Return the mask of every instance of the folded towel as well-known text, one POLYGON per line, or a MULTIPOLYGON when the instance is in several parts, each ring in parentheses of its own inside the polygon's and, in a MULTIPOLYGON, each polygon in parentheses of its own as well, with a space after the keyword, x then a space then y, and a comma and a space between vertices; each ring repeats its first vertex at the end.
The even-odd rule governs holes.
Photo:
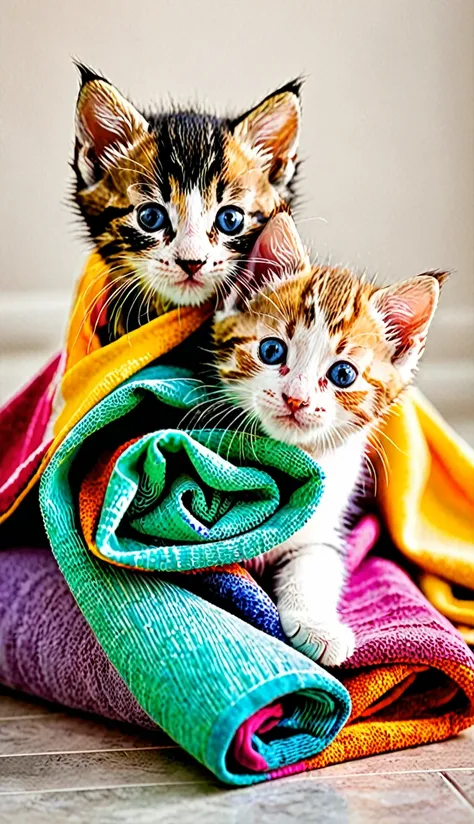
POLYGON ((90 627, 78 607, 49 549, 29 548, 2 549, 0 556, 0 682, 5 685, 72 708, 94 713, 116 720, 151 728, 155 725, 130 692, 98 643, 90 627))
MULTIPOLYGON (((381 468, 379 473, 378 498, 380 509, 394 544, 413 562, 423 570, 447 582, 450 587, 457 585, 474 590, 474 451, 456 435, 423 396, 413 389, 387 419, 381 438, 389 473, 387 483, 381 468)), ((433 587, 433 578, 423 585, 427 595, 443 613, 457 622, 472 625, 474 592, 467 596, 462 616, 454 608, 455 604, 440 580, 440 586, 433 587)))
MULTIPOLYGON (((40 500, 54 553, 80 605, 84 590, 85 569, 73 567, 78 549, 63 537, 73 535, 72 524, 63 520, 73 500, 67 480, 74 466, 74 488, 78 489, 78 513, 85 542, 95 554, 112 562, 148 570, 183 571, 249 558, 264 546, 267 531, 278 518, 277 534, 281 537, 296 527, 290 516, 302 517, 317 505, 319 475, 314 467, 284 458, 286 449, 264 438, 251 440, 241 434, 238 448, 221 433, 191 432, 168 429, 150 434, 150 420, 161 420, 166 413, 159 403, 186 410, 205 391, 183 371, 158 366, 147 369, 130 379, 94 408, 66 438, 43 476, 40 500), (277 484, 270 484, 276 466, 285 472, 280 494, 291 476, 298 484, 286 502, 281 501, 277 484), (124 444, 119 441, 135 427, 147 431, 124 444), (241 455, 246 469, 227 464, 221 453, 235 459, 241 455), (257 498, 240 499, 244 489, 257 492, 257 498), (166 470, 170 442, 174 471, 166 470), (120 421, 119 429, 110 425, 113 417, 120 421), (249 480, 240 472, 256 472, 249 480), (256 512, 261 505, 263 521, 256 512), (176 459, 184 451, 184 461, 176 459)), ((255 738, 255 730, 270 723, 274 736, 287 721, 280 704, 268 709, 271 698, 262 702, 262 710, 233 726, 236 751, 244 764, 257 771, 264 762, 266 777, 275 777, 335 761, 447 738, 474 721, 474 658, 451 626, 431 608, 406 574, 387 559, 364 557, 378 533, 374 518, 366 518, 353 536, 350 559, 353 570, 342 608, 345 619, 356 633, 357 650, 342 676, 354 702, 351 719, 355 721, 318 755, 303 757, 300 750, 292 752, 297 757, 277 767, 255 738)), ((245 601, 248 614, 255 605, 257 588, 238 591, 244 579, 234 567, 176 579, 174 581, 221 606, 219 579, 235 579, 227 607, 241 617, 240 605, 245 601)), ((100 616, 91 626, 121 674, 124 665, 107 639, 103 642, 100 616)), ((249 624, 269 632, 267 613, 258 601, 249 624)), ((128 680, 134 694, 157 722, 164 723, 146 704, 146 697, 128 680)), ((131 654, 121 638, 120 649, 129 664, 131 654)), ((164 727, 191 752, 189 743, 164 727)), ((108 594, 104 612, 110 602, 109 585, 100 589, 108 594)), ((275 606, 273 627, 280 633, 275 606)), ((263 633, 258 640, 260 650, 265 648, 263 633)), ((182 623, 192 626, 192 617, 182 623)), ((90 603, 86 613, 91 621, 90 603)))
MULTIPOLYGON (((474 713, 473 657, 452 626, 433 609, 406 575, 390 561, 371 556, 355 569, 348 583, 343 604, 344 615, 357 634, 357 652, 339 675, 352 697, 351 719, 330 746, 313 759, 307 758, 282 767, 268 769, 268 738, 286 710, 280 700, 250 716, 241 724, 228 751, 228 768, 240 777, 272 778, 376 753, 448 738, 472 724, 474 713)), ((10 686, 68 706, 151 728, 154 722, 136 701, 94 636, 72 596, 51 553, 43 548, 0 551, 0 681, 10 686)), ((351 554, 355 565, 361 559, 378 532, 369 516, 354 533, 351 554)), ((127 579, 153 580, 153 575, 136 575, 116 570, 127 579)), ((167 678, 157 661, 157 691, 164 696, 158 678, 167 678)), ((87 552, 89 563, 111 570, 87 552)), ((181 576, 195 583, 200 574, 181 576)), ((206 695, 202 710, 209 708, 206 695)))

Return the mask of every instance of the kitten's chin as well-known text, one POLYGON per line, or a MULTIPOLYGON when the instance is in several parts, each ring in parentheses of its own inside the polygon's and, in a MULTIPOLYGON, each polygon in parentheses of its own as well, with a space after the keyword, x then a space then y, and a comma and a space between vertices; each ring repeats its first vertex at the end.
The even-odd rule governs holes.
POLYGON ((215 282, 204 281, 200 282, 187 280, 180 282, 161 282, 159 289, 160 296, 170 302, 178 306, 198 306, 204 303, 215 295, 216 286, 215 282))
POLYGON ((321 455, 340 447, 354 436, 359 429, 352 427, 348 429, 344 426, 320 422, 309 425, 304 425, 296 420, 290 418, 287 420, 267 415, 261 415, 262 427, 269 436, 277 440, 313 453, 321 455))
POLYGON ((294 420, 290 420, 286 421, 273 418, 266 415, 262 422, 263 427, 267 434, 275 439, 293 446, 297 446, 304 449, 324 438, 324 426, 313 426, 309 427, 300 425, 294 420))

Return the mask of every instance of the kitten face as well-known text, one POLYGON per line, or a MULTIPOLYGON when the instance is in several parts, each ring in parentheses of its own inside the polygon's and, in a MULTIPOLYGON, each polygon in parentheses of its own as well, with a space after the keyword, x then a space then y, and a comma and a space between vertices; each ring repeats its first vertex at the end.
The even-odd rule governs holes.
POLYGON ((235 277, 237 262, 248 250, 272 213, 290 193, 289 185, 294 173, 300 117, 297 82, 270 96, 257 107, 234 121, 195 111, 177 111, 144 117, 109 82, 81 68, 83 81, 78 100, 76 123, 76 145, 74 167, 77 179, 76 200, 98 250, 118 282, 131 273, 137 288, 153 300, 182 305, 197 305, 211 297, 235 277))
POLYGON ((377 289, 347 270, 317 266, 312 268, 306 262, 303 272, 263 289, 244 310, 229 306, 217 315, 214 329, 218 374, 233 401, 249 413, 257 416, 264 431, 276 439, 320 453, 340 445, 357 432, 370 429, 409 383, 423 350, 425 337, 438 300, 439 286, 445 275, 430 273, 387 288, 377 289))

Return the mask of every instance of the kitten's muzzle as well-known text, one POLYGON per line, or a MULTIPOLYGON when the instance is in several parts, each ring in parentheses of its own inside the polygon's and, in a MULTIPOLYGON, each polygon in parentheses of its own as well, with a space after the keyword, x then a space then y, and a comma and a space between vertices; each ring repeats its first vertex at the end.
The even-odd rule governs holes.
POLYGON ((311 404, 309 398, 305 397, 292 396, 282 392, 282 398, 285 405, 281 415, 274 415, 274 419, 285 426, 294 428, 305 431, 309 431, 315 428, 319 428, 324 425, 324 417, 327 410, 321 407, 317 407, 310 409, 311 404))

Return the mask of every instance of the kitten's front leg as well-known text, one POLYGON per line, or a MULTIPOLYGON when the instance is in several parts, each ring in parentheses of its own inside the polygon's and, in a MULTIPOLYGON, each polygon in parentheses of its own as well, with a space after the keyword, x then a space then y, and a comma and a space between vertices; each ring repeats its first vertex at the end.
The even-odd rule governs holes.
POLYGON ((337 610, 344 579, 344 565, 338 545, 316 543, 310 545, 291 548, 283 552, 275 569, 273 580, 275 596, 283 630, 294 647, 314 660, 328 666, 338 666, 354 652, 354 635, 351 629, 342 623, 337 610))

